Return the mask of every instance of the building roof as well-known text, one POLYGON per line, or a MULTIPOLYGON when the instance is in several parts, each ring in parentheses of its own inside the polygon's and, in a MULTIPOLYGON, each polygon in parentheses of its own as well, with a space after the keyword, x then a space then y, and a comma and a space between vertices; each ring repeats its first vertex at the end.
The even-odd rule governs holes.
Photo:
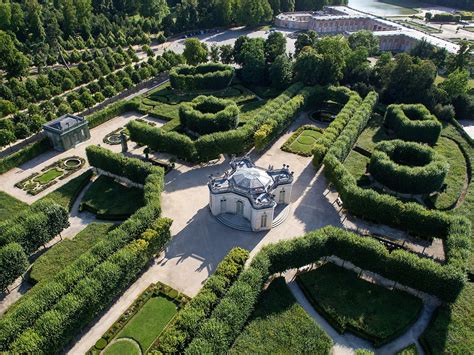
POLYGON ((83 117, 67 114, 47 123, 43 127, 47 130, 54 131, 60 133, 67 131, 72 128, 83 124, 88 122, 83 117))
POLYGON ((231 178, 233 183, 238 187, 245 189, 262 189, 267 190, 273 184, 273 180, 267 172, 261 169, 253 167, 238 168, 231 178))

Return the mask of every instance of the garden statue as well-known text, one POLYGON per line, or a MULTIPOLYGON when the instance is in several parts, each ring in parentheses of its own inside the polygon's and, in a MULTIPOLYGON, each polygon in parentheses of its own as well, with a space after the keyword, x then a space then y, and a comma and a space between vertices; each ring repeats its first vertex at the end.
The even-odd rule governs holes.
POLYGON ((128 151, 127 138, 127 137, 123 131, 120 134, 121 143, 122 149, 122 153, 124 153, 128 151))

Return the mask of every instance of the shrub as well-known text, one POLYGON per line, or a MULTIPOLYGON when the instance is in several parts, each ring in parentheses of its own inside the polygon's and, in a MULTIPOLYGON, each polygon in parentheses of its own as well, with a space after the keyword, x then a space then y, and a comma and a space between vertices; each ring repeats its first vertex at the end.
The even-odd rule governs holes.
POLYGON ((239 109, 234 101, 217 98, 213 96, 198 96, 189 103, 185 103, 181 104, 179 112, 180 121, 182 126, 192 131, 202 134, 212 133, 218 131, 225 131, 236 128, 238 124, 239 109))
POLYGON ((440 189, 443 183, 449 169, 449 165, 443 156, 431 148, 417 143, 394 140, 390 141, 384 141, 377 144, 371 157, 369 167, 369 171, 375 179, 392 190, 404 193, 415 194, 427 194, 440 189))
POLYGON ((0 173, 2 174, 6 172, 15 167, 19 166, 51 149, 51 145, 49 139, 44 138, 36 142, 28 145, 24 148, 4 158, 0 159, 0 173))
POLYGON ((387 128, 393 130, 398 138, 405 140, 412 141, 434 145, 437 141, 441 132, 442 126, 435 116, 431 114, 427 108, 421 104, 403 104, 399 105, 391 104, 387 109, 384 121, 387 128))
POLYGON ((197 90, 221 90, 229 86, 234 76, 234 68, 231 66, 218 63, 207 63, 194 66, 183 65, 172 68, 170 72, 170 81, 172 88, 182 91, 197 90))
POLYGON ((156 348, 163 353, 182 353, 186 346, 197 333, 202 323, 208 316, 218 301, 225 293, 241 272, 249 255, 248 251, 240 248, 233 248, 227 255, 218 265, 215 272, 206 282, 198 294, 179 312, 173 325, 165 329, 158 340, 156 348))
POLYGON ((27 270, 29 263, 26 255, 21 245, 17 243, 9 243, 4 246, 0 247, 0 268, 2 271, 0 277, 0 290, 4 290, 14 281, 27 270))
POLYGON ((131 101, 120 101, 111 105, 104 109, 96 112, 86 117, 89 123, 89 128, 93 128, 123 113, 130 111, 137 110, 139 105, 133 100, 131 101))

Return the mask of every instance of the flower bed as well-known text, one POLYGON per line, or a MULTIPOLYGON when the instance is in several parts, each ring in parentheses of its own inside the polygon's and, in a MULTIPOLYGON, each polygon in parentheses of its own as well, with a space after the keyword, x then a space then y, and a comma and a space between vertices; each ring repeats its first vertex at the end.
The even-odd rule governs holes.
POLYGON ((207 134, 220 131, 225 131, 236 128, 238 124, 239 113, 240 111, 235 102, 214 97, 215 96, 199 96, 189 103, 182 104, 179 111, 180 120, 182 127, 194 132, 201 134, 207 134))
POLYGON ((125 129, 123 128, 119 128, 109 133, 104 137, 103 142, 109 145, 117 145, 121 144, 121 133, 123 132, 125 135, 127 141, 129 140, 128 136, 125 132, 125 129))
POLYGON ((15 184, 15 186, 23 190, 32 195, 36 195, 45 190, 59 181, 66 178, 77 171, 81 169, 85 162, 84 158, 73 156, 58 161, 42 169, 40 173, 34 173, 26 178, 15 184))
POLYGON ((449 165, 444 157, 431 148, 414 142, 406 142, 399 140, 393 140, 391 141, 383 141, 376 146, 371 158, 369 166, 369 170, 372 176, 379 182, 391 189, 398 192, 414 194, 427 194, 440 189, 443 183, 449 169, 449 165))

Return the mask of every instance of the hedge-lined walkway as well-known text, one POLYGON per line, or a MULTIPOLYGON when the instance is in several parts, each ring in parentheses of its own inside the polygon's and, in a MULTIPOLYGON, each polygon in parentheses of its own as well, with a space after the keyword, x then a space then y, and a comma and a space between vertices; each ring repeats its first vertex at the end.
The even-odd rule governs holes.
MULTIPOLYGON (((436 297, 421 293, 416 292, 416 290, 408 289, 409 293, 415 292, 423 301, 423 308, 416 322, 412 324, 404 334, 392 341, 376 349, 369 341, 356 336, 347 331, 342 334, 338 333, 313 307, 299 286, 296 281, 297 270, 293 269, 285 272, 285 279, 290 289, 297 300, 305 310, 316 322, 334 341, 333 353, 337 355, 340 354, 352 354, 357 349, 366 349, 378 354, 393 354, 411 344, 415 343, 419 352, 423 353, 420 345, 418 339, 428 325, 431 318, 435 310, 441 303, 436 297)), ((393 282, 379 275, 369 272, 363 271, 361 279, 389 288, 393 285, 393 282)), ((334 257, 330 260, 339 266, 358 272, 362 271, 349 262, 345 262, 337 257, 334 257)), ((406 292, 407 288, 397 287, 406 292)))
MULTIPOLYGON (((26 178, 33 173, 41 171, 45 167, 63 158, 75 156, 86 158, 85 149, 88 145, 98 145, 105 146, 103 139, 107 134, 125 125, 133 119, 142 118, 155 123, 157 127, 163 126, 164 122, 155 118, 145 117, 141 114, 133 112, 129 112, 118 116, 90 130, 91 138, 85 142, 65 152, 50 151, 35 158, 20 166, 0 175, 0 185, 3 191, 22 201, 30 204, 43 197, 50 192, 58 188, 82 173, 89 166, 87 162, 81 169, 67 178, 59 181, 55 185, 34 196, 28 194, 24 191, 14 186, 14 184, 26 178)), ((115 145, 111 146, 107 145, 107 148, 115 152, 121 152, 121 145, 115 145)))

